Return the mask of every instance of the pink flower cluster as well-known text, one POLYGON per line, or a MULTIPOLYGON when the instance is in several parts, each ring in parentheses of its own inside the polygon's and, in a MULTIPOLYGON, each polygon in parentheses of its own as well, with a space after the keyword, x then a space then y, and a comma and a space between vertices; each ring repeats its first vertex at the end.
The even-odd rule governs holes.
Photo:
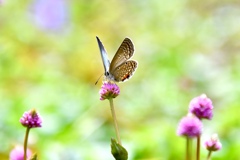
POLYGON ((104 82, 99 92, 100 96, 100 100, 110 99, 111 98, 115 98, 120 94, 120 90, 118 86, 114 83, 108 82, 104 82))
POLYGON ((211 99, 210 99, 204 94, 201 95, 201 96, 193 98, 190 103, 189 106, 189 112, 194 114, 195 115, 200 119, 207 119, 211 120, 213 115, 213 107, 211 99))
POLYGON ((41 127, 41 125, 42 121, 40 116, 39 115, 36 111, 36 110, 33 109, 33 110, 28 111, 24 113, 22 117, 20 118, 20 122, 22 125, 26 127, 31 128, 41 127))
POLYGON ((212 119, 213 113, 213 108, 212 101, 204 94, 194 98, 190 101, 189 108, 189 112, 188 116, 184 117, 180 122, 177 130, 177 134, 180 135, 191 137, 196 137, 200 135, 202 131, 203 126, 201 120, 202 119, 212 119))
POLYGON ((196 117, 193 115, 189 113, 187 116, 182 118, 178 126, 177 133, 178 135, 183 136, 187 136, 191 138, 196 137, 200 135, 201 135, 202 130, 203 126, 201 121, 196 117))

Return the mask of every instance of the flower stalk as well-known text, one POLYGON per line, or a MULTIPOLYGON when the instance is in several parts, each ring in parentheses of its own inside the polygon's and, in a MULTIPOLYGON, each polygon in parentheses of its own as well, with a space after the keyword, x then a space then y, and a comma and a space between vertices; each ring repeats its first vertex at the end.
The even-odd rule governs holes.
POLYGON ((115 112, 114 104, 113 103, 113 99, 111 98, 109 98, 110 106, 112 115, 114 122, 114 126, 117 138, 119 144, 121 145, 121 141, 119 132, 118 127, 117 120, 115 112))
POLYGON ((192 139, 190 137, 186 137, 186 160, 191 160, 192 154, 191 156, 192 150, 192 139))
POLYGON ((29 133, 31 128, 27 127, 25 136, 24 141, 24 160, 27 160, 27 146, 29 133))
POLYGON ((201 135, 198 135, 197 138, 197 147, 196 156, 196 160, 200 160, 200 147, 201 139, 201 135))
POLYGON ((104 82, 99 92, 100 96, 100 100, 103 100, 108 99, 110 103, 110 107, 112 116, 113 117, 114 125, 115 130, 117 138, 117 142, 121 145, 121 142, 118 128, 116 114, 115 115, 115 110, 113 102, 113 98, 115 98, 120 94, 120 90, 118 86, 114 83, 112 83, 108 81, 109 82, 104 82))
POLYGON ((208 153, 207 160, 210 160, 212 151, 209 151, 208 153))

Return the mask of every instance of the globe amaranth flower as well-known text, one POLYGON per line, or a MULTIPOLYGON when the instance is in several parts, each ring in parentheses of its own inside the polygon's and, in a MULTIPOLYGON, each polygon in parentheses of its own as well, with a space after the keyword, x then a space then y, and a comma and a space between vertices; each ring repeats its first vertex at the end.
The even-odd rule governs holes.
POLYGON ((211 99, 210 99, 204 94, 203 94, 199 96, 194 98, 190 101, 189 108, 189 112, 195 115, 200 119, 210 119, 208 120, 212 119, 213 113, 213 107, 211 99))
POLYGON ((108 82, 104 82, 99 92, 100 96, 100 100, 110 99, 111 98, 115 98, 120 94, 120 90, 118 86, 114 83, 108 82))
POLYGON ((196 117, 190 113, 187 116, 182 118, 178 126, 177 133, 180 136, 186 136, 191 138, 196 137, 200 135, 201 135, 202 130, 203 126, 201 121, 196 117))
POLYGON ((220 142, 218 138, 218 135, 217 134, 213 134, 210 139, 209 138, 206 142, 205 140, 205 146, 207 150, 212 151, 217 151, 221 149, 222 148, 222 144, 220 142))
POLYGON ((36 111, 37 110, 33 109, 32 110, 25 112, 21 118, 20 119, 20 123, 24 126, 30 128, 42 127, 41 126, 42 121, 40 116, 39 115, 36 111))
MULTIPOLYGON (((24 160, 24 151, 23 146, 16 146, 11 150, 10 154, 10 158, 8 159, 13 160, 24 160)), ((29 158, 32 153, 29 148, 28 150, 27 148, 27 158, 29 158)))

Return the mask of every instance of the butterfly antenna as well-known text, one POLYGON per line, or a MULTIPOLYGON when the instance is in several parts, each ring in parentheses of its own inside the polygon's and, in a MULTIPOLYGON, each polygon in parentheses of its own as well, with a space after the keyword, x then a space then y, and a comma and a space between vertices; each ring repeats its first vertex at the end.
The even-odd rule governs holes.
POLYGON ((97 84, 99 80, 103 75, 102 73, 95 83, 95 86, 97 84))

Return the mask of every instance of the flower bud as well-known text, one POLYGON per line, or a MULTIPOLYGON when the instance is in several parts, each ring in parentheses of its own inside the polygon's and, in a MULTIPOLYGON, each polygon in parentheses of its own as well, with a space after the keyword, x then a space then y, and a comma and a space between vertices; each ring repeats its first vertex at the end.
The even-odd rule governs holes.
POLYGON ((127 160, 128 158, 128 153, 126 149, 122 146, 116 142, 116 140, 112 138, 111 141, 111 152, 115 159, 118 160, 127 160))
POLYGON ((218 135, 217 134, 213 134, 210 139, 209 139, 205 142, 205 146, 207 150, 212 151, 217 151, 221 149, 222 148, 222 144, 220 142, 218 138, 218 135))

